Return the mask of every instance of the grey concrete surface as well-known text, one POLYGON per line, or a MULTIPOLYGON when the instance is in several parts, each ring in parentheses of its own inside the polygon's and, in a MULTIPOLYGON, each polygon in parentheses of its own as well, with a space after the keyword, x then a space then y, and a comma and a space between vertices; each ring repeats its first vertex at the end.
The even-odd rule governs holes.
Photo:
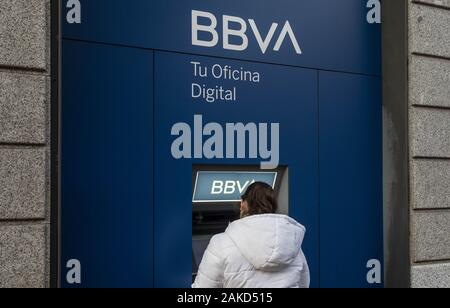
POLYGON ((421 3, 433 5, 439 6, 446 7, 450 8, 450 0, 413 0, 417 3, 421 3))
POLYGON ((411 189, 414 198, 412 200, 414 208, 419 209, 439 209, 450 208, 450 160, 419 159, 412 162, 411 171, 412 176, 411 189))
MULTIPOLYGON (((410 103, 414 105, 427 106, 447 107, 450 108, 450 61, 442 59, 417 56, 411 56, 410 61, 410 82, 409 86, 410 92, 410 103)), ((450 32, 450 23, 448 32, 450 32)))
POLYGON ((0 148, 0 220, 41 219, 46 219, 47 208, 49 207, 47 188, 48 184, 47 157, 46 150, 42 148, 19 148, 15 149, 9 148, 0 148))
POLYGON ((50 180, 49 176, 50 158, 50 115, 49 117, 51 92, 50 85, 50 0, 0 0, 0 287, 48 287, 50 282, 49 237, 50 205, 49 194, 50 180))
POLYGON ((422 108, 412 108, 410 114, 411 127, 410 138, 412 149, 412 153, 413 157, 423 157, 446 158, 450 158, 450 109, 422 108))
POLYGON ((48 115, 48 101, 49 81, 48 77, 38 75, 20 74, 5 72, 0 72, 0 143, 14 143, 45 144, 47 139, 48 115))
POLYGON ((450 210, 436 210, 432 211, 422 211, 413 213, 413 231, 412 233, 414 246, 414 262, 439 261, 450 260, 450 210))
POLYGON ((434 7, 412 4, 410 12, 410 44, 411 52, 443 57, 450 58, 450 33, 449 29, 450 21, 450 15, 448 10, 434 7))
POLYGON ((6 66, 30 68, 44 70, 48 68, 49 31, 49 0, 1 0, 0 5, 0 66, 6 66))
POLYGON ((420 265, 413 266, 411 275, 412 279, 411 283, 413 288, 450 288, 450 263, 444 263, 442 264, 420 265))
POLYGON ((46 260, 47 252, 47 239, 48 227, 44 224, 40 225, 18 225, 0 226, 0 288, 43 288, 47 286, 47 264, 46 260))

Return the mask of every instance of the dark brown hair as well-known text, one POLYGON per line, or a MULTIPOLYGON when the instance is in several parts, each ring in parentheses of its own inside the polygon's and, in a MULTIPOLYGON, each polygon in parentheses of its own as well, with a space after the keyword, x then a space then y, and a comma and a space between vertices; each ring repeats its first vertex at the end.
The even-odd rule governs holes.
POLYGON ((278 203, 275 194, 275 192, 270 185, 262 182, 256 182, 249 186, 245 193, 242 197, 242 200, 247 202, 248 209, 243 216, 247 216, 263 214, 271 214, 276 213, 278 207, 278 203))

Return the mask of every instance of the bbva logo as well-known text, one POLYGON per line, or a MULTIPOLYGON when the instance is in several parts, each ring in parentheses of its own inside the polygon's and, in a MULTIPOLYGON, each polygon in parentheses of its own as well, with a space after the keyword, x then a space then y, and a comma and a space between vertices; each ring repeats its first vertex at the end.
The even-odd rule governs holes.
MULTIPOLYGON (((269 48, 279 27, 279 23, 272 23, 269 31, 265 37, 263 37, 254 19, 249 19, 247 25, 247 21, 239 17, 234 16, 222 15, 222 30, 223 34, 222 43, 223 49, 235 51, 244 51, 249 47, 248 25, 249 25, 262 53, 265 54, 269 48), (234 37, 233 43, 230 39, 234 37)), ((209 12, 192 10, 192 45, 197 46, 210 48, 215 47, 219 44, 220 37, 217 29, 218 21, 215 15, 209 12), (202 38, 199 38, 199 33, 203 33, 202 38), (200 20, 202 21, 200 25, 200 20)), ((289 21, 286 21, 283 26, 273 47, 273 51, 279 52, 285 40, 289 37, 294 49, 297 54, 302 54, 302 51, 289 21)))

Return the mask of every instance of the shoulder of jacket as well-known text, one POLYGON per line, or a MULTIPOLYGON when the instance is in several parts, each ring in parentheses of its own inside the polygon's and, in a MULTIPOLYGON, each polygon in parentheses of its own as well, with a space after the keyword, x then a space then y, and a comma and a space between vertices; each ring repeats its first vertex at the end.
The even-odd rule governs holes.
POLYGON ((226 233, 221 233, 216 235, 211 238, 210 245, 219 249, 225 249, 230 248, 235 246, 234 242, 231 239, 226 233))

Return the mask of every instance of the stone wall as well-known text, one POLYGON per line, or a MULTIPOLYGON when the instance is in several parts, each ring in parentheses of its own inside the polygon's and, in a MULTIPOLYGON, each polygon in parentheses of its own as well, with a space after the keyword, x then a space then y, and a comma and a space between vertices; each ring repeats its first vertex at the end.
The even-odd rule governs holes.
POLYGON ((48 287, 50 279, 49 249, 50 221, 50 73, 50 0, 0 0, 0 215, 0 287, 48 287))
POLYGON ((409 76, 410 178, 411 228, 411 256, 412 260, 411 283, 413 287, 450 287, 450 0, 421 0, 419 1, 409 1, 409 76))

